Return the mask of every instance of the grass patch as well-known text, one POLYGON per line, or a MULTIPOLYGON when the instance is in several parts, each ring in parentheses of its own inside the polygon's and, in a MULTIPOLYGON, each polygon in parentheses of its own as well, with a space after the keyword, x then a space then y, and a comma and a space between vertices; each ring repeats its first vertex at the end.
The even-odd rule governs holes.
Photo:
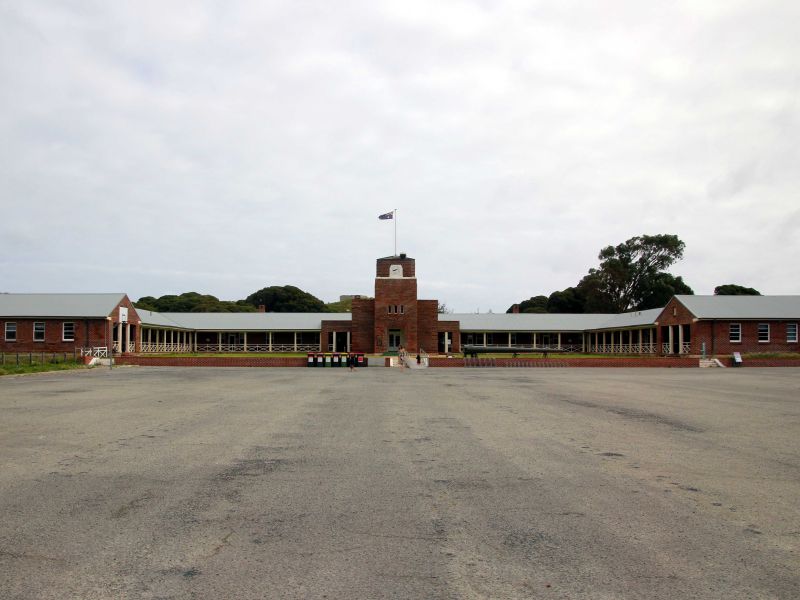
POLYGON ((79 369, 85 367, 82 363, 70 362, 65 362, 61 363, 47 363, 21 364, 18 366, 15 364, 7 364, 0 365, 0 376, 8 375, 25 374, 53 371, 58 371, 79 369))

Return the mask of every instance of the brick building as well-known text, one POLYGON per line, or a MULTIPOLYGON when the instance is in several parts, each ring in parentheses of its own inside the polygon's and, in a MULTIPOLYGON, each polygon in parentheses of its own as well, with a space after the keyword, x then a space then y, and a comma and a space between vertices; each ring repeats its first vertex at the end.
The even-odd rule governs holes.
POLYGON ((371 353, 393 351, 402 346, 412 352, 424 350, 431 354, 458 352, 464 343, 472 346, 553 349, 588 353, 670 355, 722 355, 734 352, 799 352, 800 296, 676 296, 663 308, 619 314, 439 314, 437 299, 418 299, 416 260, 402 254, 376 259, 374 298, 353 297, 352 313, 159 313, 135 309, 125 294, 0 294, 0 352, 71 351, 76 348, 92 347, 125 353, 353 351, 371 353))
POLYGON ((77 347, 113 347, 116 351, 134 352, 138 350, 136 343, 141 323, 136 310, 126 294, 0 294, 0 352, 72 352, 77 347))

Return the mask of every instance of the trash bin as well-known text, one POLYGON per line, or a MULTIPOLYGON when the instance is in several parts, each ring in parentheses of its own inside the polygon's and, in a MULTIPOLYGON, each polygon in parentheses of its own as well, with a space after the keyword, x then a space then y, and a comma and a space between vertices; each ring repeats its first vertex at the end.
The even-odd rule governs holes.
POLYGON ((327 354, 325 355, 324 356, 324 366, 327 367, 332 367, 332 356, 331 354, 327 354))
POLYGON ((367 361, 367 359, 363 353, 357 353, 356 356, 356 366, 360 367, 364 367, 368 366, 367 361))
POLYGON ((310 352, 308 353, 307 354, 307 367, 315 367, 316 365, 315 354, 310 352))
POLYGON ((324 355, 321 353, 316 353, 315 356, 316 366, 319 367, 324 367, 324 355))
POLYGON ((336 353, 335 353, 333 354, 332 355, 332 367, 341 367, 341 359, 340 354, 336 353))

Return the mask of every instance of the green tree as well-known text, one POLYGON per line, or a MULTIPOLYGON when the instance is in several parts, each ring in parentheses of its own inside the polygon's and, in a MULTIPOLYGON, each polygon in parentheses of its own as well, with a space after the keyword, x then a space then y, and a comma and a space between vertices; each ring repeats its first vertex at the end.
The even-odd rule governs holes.
MULTIPOLYGON (((548 297, 543 295, 532 297, 519 303, 519 309, 520 313, 547 313, 547 307, 548 297)), ((507 313, 513 313, 513 306, 508 308, 507 313)))
POLYGON ((154 297, 150 296, 140 297, 140 299, 134 303, 134 307, 138 309, 147 310, 151 311, 158 312, 158 300, 154 297))
POLYGON ((556 291, 551 294, 547 301, 547 313, 584 313, 585 298, 581 291, 575 287, 570 287, 560 291, 556 291))
POLYGON ((237 301, 222 301, 212 295, 205 295, 194 292, 187 292, 179 295, 165 295, 158 298, 147 296, 141 298, 133 304, 136 308, 160 312, 252 312, 256 309, 251 305, 241 300, 237 301))
POLYGON ((715 287, 714 291, 714 295, 761 295, 759 291, 753 288, 746 287, 735 284, 726 284, 715 287))
POLYGON ((611 313, 615 312, 613 297, 603 288, 603 283, 599 273, 596 269, 590 269, 589 273, 581 279, 576 288, 584 300, 583 312, 588 313, 611 313))
POLYGON ((270 286, 253 293, 246 298, 246 302, 255 307, 265 305, 268 312, 328 312, 327 308, 325 303, 311 294, 291 285, 284 286, 270 286))
POLYGON ((683 256, 685 245, 676 235, 661 234, 652 236, 646 235, 636 236, 616 246, 609 246, 602 249, 598 256, 601 262, 599 268, 590 270, 589 275, 596 274, 599 278, 601 291, 606 294, 612 302, 614 312, 621 312, 638 308, 642 302, 644 295, 663 271, 683 256))
POLYGON ((647 310, 647 309, 664 307, 674 295, 694 295, 693 291, 683 280, 681 276, 676 277, 669 273, 663 272, 646 281, 643 288, 641 300, 636 307, 637 310, 647 310))

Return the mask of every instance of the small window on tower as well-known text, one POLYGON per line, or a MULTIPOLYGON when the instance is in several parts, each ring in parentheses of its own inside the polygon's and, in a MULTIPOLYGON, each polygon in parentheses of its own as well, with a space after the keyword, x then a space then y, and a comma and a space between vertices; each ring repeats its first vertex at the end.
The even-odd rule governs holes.
POLYGON ((400 311, 399 309, 400 314, 404 314, 404 305, 400 305, 399 307, 400 311))

